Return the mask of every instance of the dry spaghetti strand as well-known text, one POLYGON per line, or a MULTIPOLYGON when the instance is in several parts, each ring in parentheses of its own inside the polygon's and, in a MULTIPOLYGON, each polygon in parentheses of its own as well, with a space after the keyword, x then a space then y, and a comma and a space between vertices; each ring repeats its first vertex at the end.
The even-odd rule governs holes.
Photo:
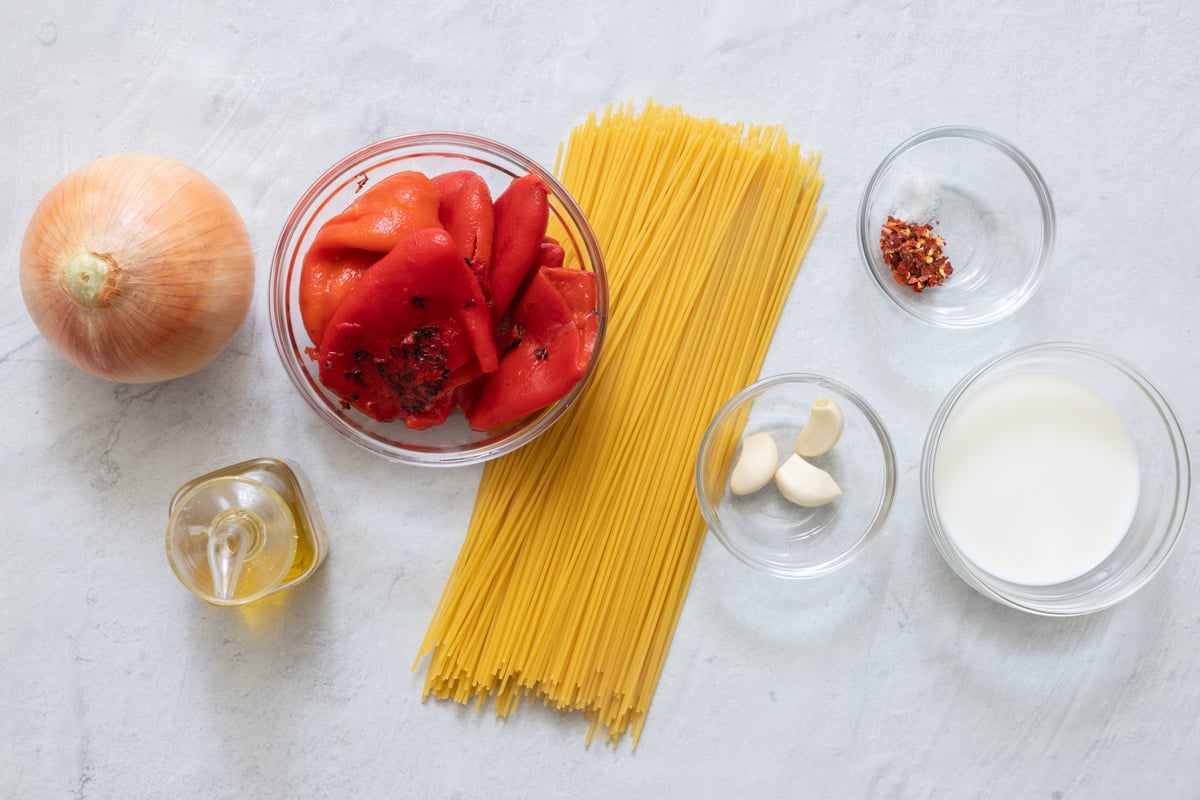
POLYGON ((637 744, 705 535, 692 488, 693 463, 704 425, 727 398, 757 377, 797 269, 824 211, 817 204, 823 181, 816 155, 803 155, 778 127, 731 124, 688 116, 681 109, 650 102, 639 112, 623 104, 589 116, 560 149, 556 171, 589 219, 605 255, 610 293, 610 320, 602 357, 591 383, 568 415, 535 442, 485 466, 468 535, 417 657, 430 656, 424 695, 481 705, 490 699, 504 717, 525 697, 588 719, 587 741, 600 734, 614 744, 627 732, 637 744))

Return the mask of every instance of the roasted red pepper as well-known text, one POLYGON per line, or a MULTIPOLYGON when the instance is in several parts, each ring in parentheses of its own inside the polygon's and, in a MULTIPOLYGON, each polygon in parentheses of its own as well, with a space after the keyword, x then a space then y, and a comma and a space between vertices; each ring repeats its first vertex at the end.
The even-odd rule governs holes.
MULTIPOLYGON (((538 270, 545 268, 557 268, 563 266, 565 255, 564 250, 553 237, 545 236, 542 240, 538 248, 532 265, 516 293, 516 297, 522 297, 529 281, 538 270)), ((496 338, 498 342, 498 349, 503 349, 499 342, 508 340, 512 328, 515 306, 511 306, 496 322, 496 338)))
POLYGON ((320 381, 350 405, 383 422, 402 417, 423 428, 453 408, 445 405, 456 388, 483 373, 497 370, 498 362, 489 311, 477 280, 459 254, 457 245, 442 228, 429 228, 409 235, 365 273, 334 313, 326 329, 318 353, 320 381))
POLYGON ((299 285, 299 307, 306 332, 315 346, 319 347, 329 321, 366 270, 403 239, 417 230, 440 227, 438 191, 431 180, 421 173, 409 171, 391 175, 357 198, 341 213, 327 221, 318 232, 303 261, 299 285))
POLYGON ((546 187, 534 174, 515 179, 493 205, 485 180, 473 172, 459 171, 428 179, 416 172, 399 173, 378 184, 320 230, 304 260, 300 286, 301 311, 323 383, 345 403, 380 421, 400 420, 415 430, 441 424, 461 404, 473 429, 499 430, 563 398, 576 384, 589 366, 599 325, 594 274, 564 267, 564 248, 545 232, 549 211, 546 187))
POLYGON ((532 270, 546 232, 549 210, 547 192, 540 178, 533 174, 528 174, 513 181, 496 200, 494 206, 495 228, 491 271, 489 277, 492 299, 493 319, 500 321, 509 309, 532 270))
POLYGON ((381 253, 351 249, 330 252, 323 256, 314 255, 311 248, 302 265, 299 290, 299 306, 306 333, 315 346, 319 346, 324 331, 335 310, 359 281, 363 273, 381 257, 381 253))
POLYGON ((463 405, 471 427, 477 430, 492 430, 504 427, 559 400, 569 392, 586 372, 598 325, 595 313, 595 287, 593 274, 571 269, 544 268, 535 273, 513 311, 511 328, 497 344, 502 356, 498 369, 483 379, 477 388, 478 396, 469 398, 463 405))
POLYGON ((594 273, 568 268, 543 268, 541 271, 563 298, 572 313, 572 318, 580 334, 580 347, 577 353, 578 362, 576 368, 581 376, 590 362, 599 325, 599 318, 596 312, 596 285, 594 273))
POLYGON ((466 261, 478 279, 486 297, 491 298, 490 281, 494 228, 494 213, 490 192, 486 183, 477 173, 467 170, 461 170, 434 177, 433 183, 439 194, 439 208, 438 215, 442 225, 458 245, 460 254, 466 261))
POLYGON ((425 409, 404 415, 401 418, 405 426, 414 430, 423 430, 444 423, 457 404, 457 395, 454 390, 444 392, 425 409))
POLYGON ((558 268, 563 266, 565 258, 565 250, 554 237, 545 236, 540 243, 538 253, 535 260, 535 268, 558 268))

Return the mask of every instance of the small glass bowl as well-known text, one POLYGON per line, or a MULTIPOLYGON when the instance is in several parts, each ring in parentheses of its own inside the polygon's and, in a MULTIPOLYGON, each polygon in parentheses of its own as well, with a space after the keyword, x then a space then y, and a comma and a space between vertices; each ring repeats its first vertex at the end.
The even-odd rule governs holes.
POLYGON ((436 132, 401 136, 381 141, 352 153, 328 169, 302 197, 284 225, 274 255, 270 275, 270 321, 277 351, 292 383, 322 420, 349 440, 392 461, 422 466, 457 466, 483 462, 515 450, 550 428, 573 404, 586 385, 602 352, 608 309, 608 295, 603 260, 595 236, 578 205, 552 174, 512 148, 481 137, 458 133, 436 132), (360 191, 397 172, 415 170, 432 176, 460 169, 472 169, 486 180, 494 200, 516 176, 536 173, 548 188, 550 213, 548 232, 558 238, 566 253, 565 264, 593 272, 596 276, 599 327, 588 370, 567 396, 502 433, 490 434, 471 430, 461 412, 455 411, 444 424, 424 430, 410 430, 399 421, 381 423, 354 409, 344 409, 338 397, 320 383, 317 362, 304 351, 311 346, 302 324, 297 293, 302 260, 322 224, 344 210, 360 191))
POLYGON ((860 554, 879 533, 891 509, 895 493, 896 469, 892 445, 883 423, 871 407, 856 392, 833 380, 812 374, 787 374, 761 380, 738 393, 718 411, 703 436, 696 464, 695 481, 700 509, 712 532, 731 553, 746 564, 781 578, 815 578, 844 566, 860 554), (830 452, 807 460, 830 473, 844 494, 827 505, 809 509, 795 505, 781 495, 773 481, 754 494, 736 496, 729 490, 729 476, 745 437, 767 431, 775 441, 781 464, 795 449, 797 436, 804 426, 813 401, 832 397, 842 408, 846 422, 841 437, 830 452))
POLYGON ((953 388, 936 413, 924 445, 921 472, 922 503, 932 539, 946 562, 967 584, 993 600, 1034 614, 1065 617, 1095 612, 1120 602, 1148 583, 1165 562, 1180 536, 1189 500, 1190 462, 1183 432, 1170 406, 1159 390, 1130 363, 1085 345, 1072 343, 1046 343, 1021 348, 993 359, 972 370, 953 388), (1119 544, 1103 561, 1079 577, 1049 585, 1026 585, 997 577, 971 561, 949 535, 940 512, 935 479, 939 448, 948 421, 959 407, 983 388, 1004 377, 1033 373, 1044 373, 1078 382, 1107 402, 1126 425, 1138 459, 1139 494, 1131 522, 1119 544))
POLYGON ((878 287, 903 310, 926 323, 951 328, 969 328, 990 324, 1011 315, 1030 299, 1039 285, 1054 243, 1055 216, 1050 194, 1039 172, 1026 156, 1002 138, 972 127, 939 127, 916 135, 896 147, 880 164, 864 189, 858 212, 858 240, 863 261, 878 287), (934 225, 934 233, 944 238, 944 254, 954 269, 944 283, 918 292, 897 282, 880 249, 880 233, 889 216, 920 224, 934 225))

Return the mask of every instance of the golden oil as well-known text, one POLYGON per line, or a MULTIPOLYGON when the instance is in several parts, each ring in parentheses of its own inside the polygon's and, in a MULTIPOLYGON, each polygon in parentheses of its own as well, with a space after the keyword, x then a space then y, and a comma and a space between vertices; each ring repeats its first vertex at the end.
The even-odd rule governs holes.
POLYGON ((308 481, 296 465, 273 458, 259 458, 220 469, 183 484, 172 498, 166 540, 167 558, 180 581, 191 591, 213 605, 234 606, 253 602, 306 581, 322 564, 328 552, 327 534, 308 481))

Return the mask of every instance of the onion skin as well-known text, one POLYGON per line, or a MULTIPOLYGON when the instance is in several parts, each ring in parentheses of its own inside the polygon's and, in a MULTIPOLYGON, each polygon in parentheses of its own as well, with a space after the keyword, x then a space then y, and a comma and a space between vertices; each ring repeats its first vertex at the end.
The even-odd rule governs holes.
POLYGON ((230 199, 205 176, 179 161, 148 154, 119 154, 95 160, 65 177, 42 198, 25 232, 20 255, 20 284, 26 307, 43 337, 74 365, 95 376, 122 383, 150 383, 188 375, 211 362, 233 339, 249 311, 254 287, 254 257, 247 229, 230 199))

